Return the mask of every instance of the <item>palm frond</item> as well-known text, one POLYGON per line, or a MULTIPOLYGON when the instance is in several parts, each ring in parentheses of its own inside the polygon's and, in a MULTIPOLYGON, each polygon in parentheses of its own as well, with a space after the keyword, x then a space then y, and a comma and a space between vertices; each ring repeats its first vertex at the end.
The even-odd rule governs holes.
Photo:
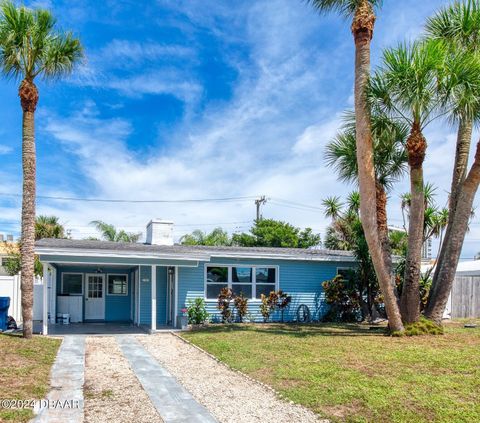
MULTIPOLYGON (((324 13, 328 13, 332 12, 337 13, 346 18, 349 18, 353 16, 357 8, 361 2, 361 0, 305 0, 309 3, 313 5, 319 12, 324 13)), ((383 0, 368 0, 369 4, 375 9, 377 9, 381 7, 383 3, 383 0)))

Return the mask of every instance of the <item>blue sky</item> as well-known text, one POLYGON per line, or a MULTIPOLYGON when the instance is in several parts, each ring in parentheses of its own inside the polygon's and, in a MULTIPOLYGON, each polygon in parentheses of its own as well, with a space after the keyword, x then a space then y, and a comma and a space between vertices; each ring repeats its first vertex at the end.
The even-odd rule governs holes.
MULTIPOLYGON (((353 44, 348 22, 336 16, 321 16, 302 0, 269 0, 101 1, 79 0, 75 2, 40 0, 25 4, 50 8, 63 28, 72 30, 82 38, 87 58, 72 77, 62 81, 39 83, 40 101, 37 113, 38 195, 51 196, 175 200, 180 199, 236 197, 266 195, 269 199, 263 210, 264 216, 285 220, 301 227, 311 227, 323 234, 328 223, 319 211, 282 202, 277 199, 319 207, 321 199, 329 195, 345 195, 354 188, 338 182, 333 171, 323 165, 324 144, 335 134, 343 111, 352 107, 353 44)), ((219 224, 230 231, 247 230, 256 210, 252 199, 225 203, 139 204, 103 204, 39 199, 38 213, 55 214, 79 238, 95 234, 88 222, 97 218, 134 231, 141 231, 152 216, 176 221, 175 237, 198 227, 208 231, 219 224)), ((21 112, 14 81, 1 79, 0 134, 0 193, 21 193, 21 112)), ((372 53, 374 65, 378 63, 383 48, 421 35, 424 19, 448 1, 386 1, 378 17, 372 53)), ((454 151, 455 129, 441 122, 428 129, 429 153, 426 166, 427 179, 438 186, 438 202, 445 203, 454 151)), ((19 234, 20 198, 0 196, 0 233, 19 234)), ((391 191, 389 211, 392 225, 402 224, 398 196, 409 187, 405 180, 391 191)), ((480 225, 473 223, 462 256, 469 257, 479 250, 480 225)))

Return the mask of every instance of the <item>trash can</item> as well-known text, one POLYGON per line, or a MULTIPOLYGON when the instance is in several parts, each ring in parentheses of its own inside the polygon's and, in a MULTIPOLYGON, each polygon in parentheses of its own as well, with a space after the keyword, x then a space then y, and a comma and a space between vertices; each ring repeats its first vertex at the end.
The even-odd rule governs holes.
POLYGON ((8 311, 10 304, 10 297, 0 297, 0 330, 4 332, 7 328, 8 311))

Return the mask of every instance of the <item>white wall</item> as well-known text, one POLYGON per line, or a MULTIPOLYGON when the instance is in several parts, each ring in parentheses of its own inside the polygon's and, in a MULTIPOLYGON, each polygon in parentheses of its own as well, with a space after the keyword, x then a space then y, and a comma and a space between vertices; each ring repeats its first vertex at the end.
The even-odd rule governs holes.
POLYGON ((0 297, 10 297, 10 306, 8 311, 8 315, 13 316, 17 323, 21 322, 21 309, 20 286, 20 278, 17 274, 17 276, 0 276, 0 297))
MULTIPOLYGON (((0 297, 10 297, 10 306, 7 314, 13 317, 19 325, 22 321, 21 304, 20 276, 0 276, 0 297)), ((42 320, 43 302, 43 285, 42 278, 35 278, 34 283, 34 301, 33 320, 42 320)))

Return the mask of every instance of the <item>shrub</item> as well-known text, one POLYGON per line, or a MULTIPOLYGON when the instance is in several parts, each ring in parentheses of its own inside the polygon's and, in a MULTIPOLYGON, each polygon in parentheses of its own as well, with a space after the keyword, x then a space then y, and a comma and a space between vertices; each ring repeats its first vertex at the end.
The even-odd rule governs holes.
POLYGON ((188 324, 202 324, 206 322, 209 318, 209 314, 206 309, 205 302, 203 298, 195 298, 195 301, 189 301, 187 310, 188 320, 188 324))
POLYGON ((280 289, 277 293, 276 309, 277 308, 280 310, 281 314, 281 321, 283 324, 284 318, 284 310, 290 305, 292 297, 286 293, 285 293, 281 290, 280 289))
POLYGON ((260 310, 265 322, 267 322, 269 318, 271 313, 277 309, 281 311, 281 320, 283 323, 283 318, 284 310, 290 305, 291 301, 291 296, 285 293, 281 290, 276 292, 272 290, 268 296, 265 296, 263 293, 261 296, 261 301, 260 310))
POLYGON ((261 294, 261 298, 260 311, 263 317, 264 322, 266 323, 270 317, 271 309, 268 302, 269 297, 265 296, 267 295, 261 294))
POLYGON ((232 311, 230 307, 231 303, 234 298, 233 291, 229 288, 222 288, 218 296, 217 303, 217 307, 220 311, 222 318, 223 323, 231 322, 232 318, 232 311))
POLYGON ((234 305, 237 311, 238 318, 240 323, 242 323, 248 311, 248 299, 242 294, 244 293, 240 293, 240 295, 235 296, 234 301, 234 305))
POLYGON ((354 283, 349 279, 345 279, 340 275, 338 275, 331 280, 326 281, 322 283, 325 294, 326 302, 330 305, 330 309, 324 317, 323 320, 328 321, 352 322, 357 321, 360 314, 360 300, 358 291, 356 288, 354 283))
POLYGON ((419 321, 411 324, 407 324, 405 327, 405 336, 431 335, 442 335, 444 332, 443 328, 432 321, 424 317, 420 317, 419 321))

